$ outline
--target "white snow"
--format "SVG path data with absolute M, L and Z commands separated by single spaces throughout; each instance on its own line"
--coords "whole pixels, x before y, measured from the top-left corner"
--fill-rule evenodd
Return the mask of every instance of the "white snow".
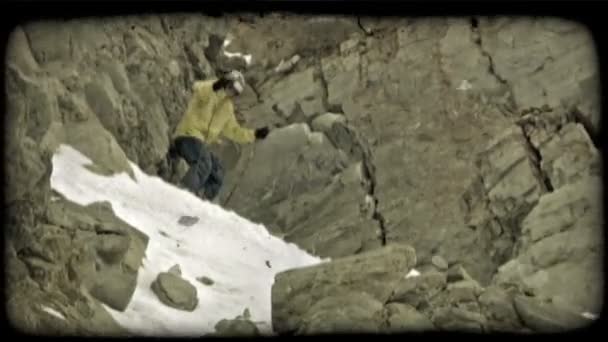
M 271 235 L 263 225 L 253 223 L 212 203 L 203 201 L 190 193 L 173 186 L 156 177 L 147 175 L 131 162 L 136 182 L 125 173 L 108 176 L 97 175 L 84 167 L 92 162 L 70 146 L 61 145 L 53 157 L 53 168 L 50 185 L 69 200 L 84 205 L 102 201 L 110 202 L 116 215 L 137 229 L 148 235 L 149 239 L 143 264 L 139 269 L 138 284 L 133 297 L 126 310 L 122 313 L 105 306 L 116 321 L 134 333 L 143 335 L 168 336 L 200 335 L 213 332 L 215 324 L 222 319 L 231 319 L 241 314 L 245 308 L 249 308 L 252 321 L 258 322 L 262 332 L 271 334 L 271 289 L 275 274 L 283 270 L 317 264 L 323 260 L 305 252 L 297 247 Z M 166 271 L 175 264 L 180 264 L 183 277 L 196 287 L 199 301 L 197 308 L 192 313 L 164 306 L 150 289 L 151 283 L 159 273 Z M 198 216 L 200 220 L 188 228 L 177 223 L 182 215 Z M 202 276 L 210 277 L 215 283 L 207 287 L 195 279 Z M 270 262 L 271 268 L 266 265 L 266 260 Z M 162 230 L 168 237 L 161 235 Z
M 49 314 L 58 318 L 64 320 L 66 319 L 64 315 L 52 308 L 45 306 L 41 306 L 42 310 L 45 312 L 49 313 Z
M 597 315 L 589 312 L 584 312 L 580 315 L 583 316 L 583 317 L 591 320 L 595 320 L 599 317 Z
M 237 57 L 240 58 L 244 59 L 247 65 L 250 65 L 252 60 L 252 55 L 250 54 L 244 54 L 240 52 L 229 52 L 224 49 L 231 43 L 231 39 L 225 39 L 222 46 L 223 52 L 223 54 L 229 58 Z
M 420 274 L 420 272 L 415 269 L 412 269 L 405 277 L 405 278 L 418 277 Z
M 466 91 L 470 89 L 472 89 L 472 87 L 471 83 L 467 80 L 462 80 L 462 81 L 458 87 L 455 89 L 459 90 Z

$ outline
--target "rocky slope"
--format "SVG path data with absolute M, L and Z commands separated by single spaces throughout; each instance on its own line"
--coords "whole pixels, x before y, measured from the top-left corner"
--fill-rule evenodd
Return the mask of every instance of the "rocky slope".
M 265 141 L 241 147 L 227 142 L 214 148 L 225 163 L 228 178 L 220 196 L 222 205 L 252 220 L 266 224 L 271 232 L 317 255 L 338 258 L 371 251 L 386 245 L 406 243 L 415 249 L 418 267 L 430 267 L 432 256 L 442 256 L 450 267 L 463 266 L 482 287 L 519 282 L 579 310 L 595 311 L 601 291 L 601 197 L 584 189 L 599 189 L 599 152 L 594 144 L 599 133 L 599 77 L 592 37 L 581 25 L 556 19 L 466 18 L 396 19 L 284 15 L 212 17 L 192 14 L 151 16 L 28 23 L 13 31 L 8 48 L 6 93 L 8 98 L 6 147 L 8 228 L 6 232 L 11 320 L 28 331 L 118 334 L 122 332 L 97 302 L 122 307 L 128 299 L 146 239 L 104 209 L 102 214 L 55 199 L 49 187 L 50 157 L 58 143 L 70 144 L 95 161 L 94 171 L 105 174 L 129 171 L 128 158 L 149 173 L 176 180 L 164 161 L 170 135 L 188 101 L 192 82 L 231 67 L 244 67 L 249 86 L 237 103 L 239 115 L 251 127 L 266 125 L 276 127 Z M 222 43 L 229 38 L 225 51 L 252 54 L 251 64 L 223 55 Z M 40 311 L 39 305 L 52 306 L 69 318 L 66 323 Z M 387 309 L 395 315 L 420 317 L 409 307 L 394 305 Z M 117 283 L 95 284 L 99 273 L 111 274 Z M 369 298 L 370 306 L 381 310 L 376 298 Z M 325 316 L 314 316 L 312 322 L 323 322 Z M 372 315 L 372 311 L 356 313 L 361 317 Z M 291 67 L 275 67 L 297 60 Z

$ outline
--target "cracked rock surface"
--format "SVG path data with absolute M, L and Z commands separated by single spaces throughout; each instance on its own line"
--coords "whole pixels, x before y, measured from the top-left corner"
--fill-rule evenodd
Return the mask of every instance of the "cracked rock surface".
M 327 282 L 318 287 L 311 269 L 278 275 L 274 290 L 280 292 L 275 308 L 279 331 L 302 334 L 346 330 L 359 324 L 374 332 L 404 329 L 443 329 L 540 331 L 579 324 L 569 313 L 552 315 L 552 311 L 599 313 L 602 291 L 601 187 L 599 137 L 599 76 L 593 39 L 581 24 L 554 18 L 383 18 L 275 13 L 264 15 L 210 17 L 200 14 L 147 15 L 117 18 L 29 22 L 15 29 L 10 37 L 6 62 L 7 128 L 7 254 L 11 317 L 25 329 L 116 334 L 122 332 L 98 303 L 120 308 L 127 305 L 147 239 L 113 218 L 107 207 L 103 217 L 55 198 L 49 186 L 50 157 L 58 144 L 69 143 L 95 162 L 88 167 L 101 174 L 131 173 L 127 159 L 175 184 L 188 169 L 183 161 L 168 166 L 165 159 L 170 137 L 186 106 L 193 81 L 213 76 L 229 66 L 241 66 L 248 83 L 235 105 L 239 119 L 248 127 L 273 126 L 266 140 L 243 147 L 228 142 L 212 147 L 224 164 L 227 176 L 219 198 L 222 206 L 267 227 L 274 234 L 314 254 L 337 260 L 318 266 Z M 65 325 L 24 301 L 31 296 L 68 316 Z M 397 251 L 405 243 L 413 248 L 420 276 L 403 279 L 411 265 Z M 251 64 L 222 56 L 222 50 L 252 55 Z M 313 293 L 285 292 L 299 278 Z M 384 265 L 379 269 L 344 266 L 359 260 Z M 375 290 L 373 278 L 380 276 L 391 281 Z M 237 330 L 250 331 L 247 324 L 239 321 Z M 277 72 L 278 65 L 298 60 Z M 315 290 L 328 297 L 318 301 Z M 396 264 L 381 264 L 394 256 Z M 292 303 L 305 303 L 292 312 Z

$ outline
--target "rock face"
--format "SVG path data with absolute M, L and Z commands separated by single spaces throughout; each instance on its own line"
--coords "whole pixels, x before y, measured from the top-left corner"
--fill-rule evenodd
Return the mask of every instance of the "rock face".
M 161 302 L 168 306 L 178 309 L 188 311 L 192 311 L 198 306 L 198 300 L 196 288 L 185 279 L 181 278 L 180 274 L 175 273 L 170 271 L 171 272 L 164 272 L 159 274 L 156 279 L 151 285 L 153 291 Z
M 362 254 L 393 244 L 406 243 L 416 249 L 416 259 L 423 268 L 435 264 L 435 270 L 395 285 L 392 305 L 383 296 L 336 283 L 336 289 L 350 288 L 324 300 L 296 299 L 319 309 L 297 313 L 298 325 L 284 318 L 283 331 L 306 333 L 348 329 L 359 322 L 371 330 L 431 327 L 421 314 L 437 329 L 500 330 L 542 330 L 562 318 L 526 325 L 514 318 L 511 285 L 569 308 L 597 313 L 602 288 L 599 152 L 596 147 L 599 130 L 599 74 L 591 35 L 577 23 L 547 18 L 475 18 L 391 19 L 293 15 L 277 14 L 240 18 L 182 14 L 28 23 L 15 29 L 9 39 L 6 68 L 7 118 L 6 158 L 7 230 L 11 320 L 24 329 L 114 334 L 121 331 L 97 302 L 119 309 L 127 306 L 147 239 L 112 218 L 106 209 L 104 218 L 63 201 L 53 202 L 49 184 L 50 158 L 58 144 L 70 144 L 92 160 L 91 170 L 104 174 L 131 173 L 128 160 L 176 185 L 188 168 L 182 159 L 169 166 L 165 157 L 173 130 L 186 106 L 193 81 L 217 75 L 224 67 L 242 67 L 249 85 L 235 103 L 239 117 L 247 127 L 273 127 L 267 139 L 244 147 L 228 142 L 212 147 L 226 168 L 225 184 L 219 197 L 221 205 L 265 226 L 273 233 L 321 257 L 339 258 Z M 66 323 L 26 304 L 25 298 L 37 298 L 41 304 L 50 296 L 58 305 L 49 305 L 66 314 Z M 251 54 L 251 64 L 225 56 L 224 52 Z M 352 296 L 364 297 L 366 311 L 349 302 Z M 464 301 L 457 307 L 442 305 L 446 296 Z M 529 322 L 539 315 L 533 304 Z M 327 323 L 330 316 L 339 317 L 341 322 Z M 334 305 L 343 305 L 347 311 L 338 313 Z

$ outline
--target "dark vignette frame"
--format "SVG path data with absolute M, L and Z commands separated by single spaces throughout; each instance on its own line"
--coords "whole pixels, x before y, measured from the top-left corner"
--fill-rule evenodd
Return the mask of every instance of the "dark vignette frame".
M 606 54 L 606 44 L 603 39 L 603 26 L 608 19 L 604 14 L 602 1 L 521 1 L 460 1 L 430 0 L 390 1 L 384 0 L 368 1 L 323 1 L 267 0 L 263 1 L 243 0 L 194 0 L 186 1 L 180 0 L 98 1 L 74 1 L 10 0 L 2 3 L 2 41 L 0 51 L 5 58 L 8 38 L 15 27 L 26 22 L 49 19 L 64 20 L 86 17 L 104 17 L 158 13 L 194 12 L 214 16 L 244 12 L 262 14 L 275 11 L 299 14 L 324 14 L 374 16 L 463 16 L 467 17 L 482 16 L 551 16 L 576 21 L 586 26 L 594 38 L 599 64 L 600 84 L 605 85 L 607 69 L 604 65 Z M 377 338 L 404 337 L 431 337 L 446 338 L 463 337 L 470 338 L 475 337 L 488 338 L 482 335 L 448 332 L 433 332 L 420 334 L 374 335 L 369 337 Z M 600 86 L 602 117 L 600 123 L 601 129 L 598 136 L 593 137 L 602 156 L 602 171 L 606 170 L 604 154 L 605 146 L 603 109 L 607 108 L 606 93 L 606 86 Z M 603 311 L 597 321 L 586 328 L 562 334 L 565 338 L 580 335 L 593 335 L 596 331 L 601 333 L 604 320 Z M 524 338 L 559 337 L 546 334 L 523 335 L 491 333 L 485 335 Z M 1 316 L 0 321 L 9 328 L 2 328 L 1 332 L 9 332 L 19 336 L 19 332 L 11 328 L 4 309 Z M 2 213 L 6 210 L 5 195 L 5 170 L 3 166 L 0 170 L 0 178 L 3 184 L 1 190 L 3 202 Z M 3 118 L 0 122 L 3 133 L 6 114 L 6 89 L 4 87 L 1 100 Z M 0 294 L 4 304 L 6 300 L 3 280 L 0 284 Z M 4 138 L 0 142 L 2 161 L 5 161 Z M 0 69 L 0 80 L 5 84 L 5 68 Z M 606 257 L 608 253 L 604 253 L 604 275 L 606 275 Z M 4 265 L 4 253 L 0 253 L 0 257 Z M 1 234 L 3 249 L 5 235 Z M 342 337 L 338 335 L 331 335 L 332 338 Z

